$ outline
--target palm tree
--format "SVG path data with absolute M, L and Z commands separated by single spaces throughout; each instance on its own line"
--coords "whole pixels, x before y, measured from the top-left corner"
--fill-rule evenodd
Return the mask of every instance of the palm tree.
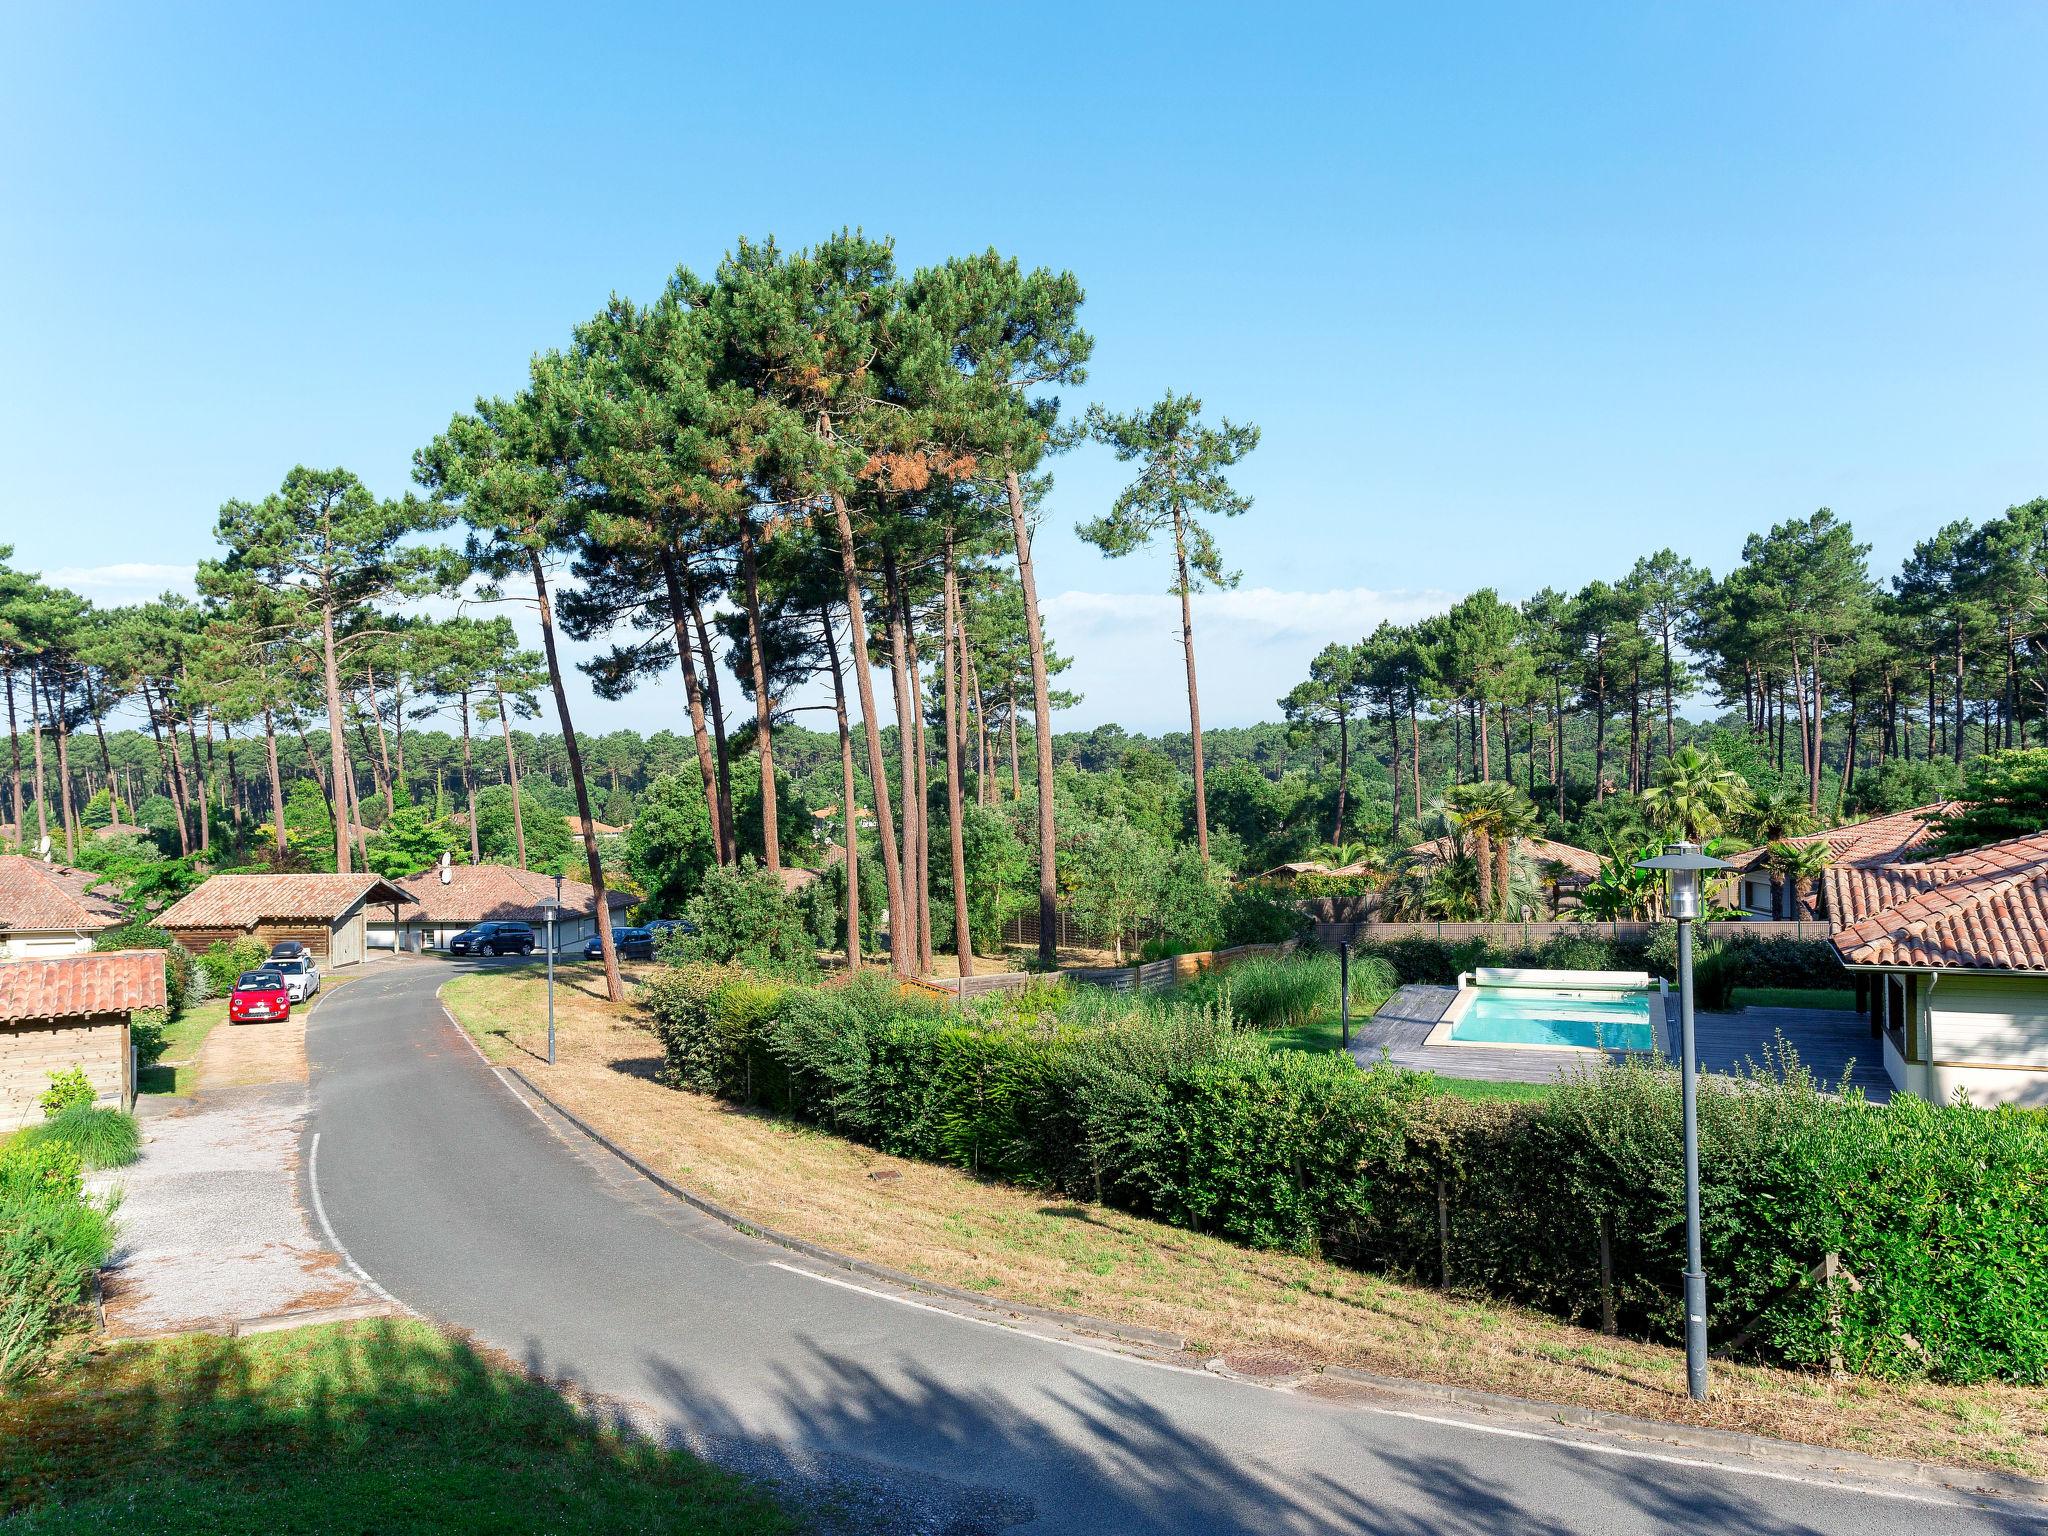
M 1811 910 L 1815 903 L 1802 900 L 1822 876 L 1833 858 L 1826 841 L 1815 838 L 1810 840 L 1773 842 L 1767 849 L 1765 864 L 1782 877 L 1793 899 L 1793 917 L 1799 917 L 1802 903 Z
M 1518 843 L 1540 825 L 1538 815 L 1521 791 L 1503 780 L 1485 780 L 1453 787 L 1449 795 L 1451 817 L 1471 837 L 1477 869 L 1480 917 L 1504 915 L 1508 907 L 1512 861 Z
M 1661 832 L 1695 844 L 1703 844 L 1750 803 L 1749 789 L 1740 774 L 1722 764 L 1718 757 L 1689 744 L 1678 749 L 1659 766 L 1655 784 L 1644 790 L 1641 797 L 1648 819 Z
M 1307 851 L 1306 858 L 1327 864 L 1334 870 L 1363 862 L 1369 854 L 1369 848 L 1365 843 L 1356 841 L 1318 843 Z
M 1476 876 L 1477 913 L 1482 920 L 1494 910 L 1494 841 L 1499 818 L 1499 810 L 1493 780 L 1454 785 L 1446 795 L 1448 816 L 1470 841 Z
M 1805 795 L 1781 786 L 1753 799 L 1744 818 L 1745 832 L 1757 842 L 1768 844 L 1814 831 L 1815 819 L 1807 805 Z

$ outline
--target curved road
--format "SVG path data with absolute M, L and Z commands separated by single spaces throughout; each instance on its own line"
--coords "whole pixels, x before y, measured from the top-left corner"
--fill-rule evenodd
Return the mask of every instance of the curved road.
M 312 1162 L 321 1212 L 354 1261 L 401 1303 L 630 1408 L 637 1422 L 720 1461 L 829 1499 L 846 1529 L 923 1531 L 1535 1533 L 1665 1531 L 1931 1533 L 2048 1530 L 2024 1516 L 1907 1491 L 1892 1496 L 1688 1462 L 1687 1457 L 1602 1452 L 1542 1435 L 1315 1400 L 981 1322 L 809 1272 L 785 1250 L 735 1233 L 554 1130 L 510 1091 L 441 1012 L 434 993 L 450 966 L 382 963 L 322 1003 L 310 1022 Z

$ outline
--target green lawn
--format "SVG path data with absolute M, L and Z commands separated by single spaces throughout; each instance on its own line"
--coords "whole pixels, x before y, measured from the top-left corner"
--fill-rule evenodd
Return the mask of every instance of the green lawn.
M 190 1086 L 192 1068 L 206 1035 L 226 1018 L 227 1000 L 222 998 L 190 1005 L 179 1019 L 165 1026 L 164 1047 L 157 1064 L 143 1068 L 138 1077 L 137 1091 L 146 1094 L 175 1094 Z
M 1492 1099 L 1522 1101 L 1543 1099 L 1554 1091 L 1553 1085 L 1460 1078 L 1435 1075 L 1434 1086 L 1443 1094 L 1472 1099 Z
M 283 1532 L 671 1532 L 763 1536 L 802 1528 L 758 1488 L 688 1456 L 598 1428 L 554 1391 L 419 1322 L 380 1320 L 228 1340 L 203 1335 L 114 1348 L 0 1400 L 0 1526 L 12 1533 L 83 1533 L 128 1529 L 213 1536 Z
M 1827 1009 L 1854 1011 L 1856 1004 L 1853 990 L 1847 988 L 1835 989 L 1815 989 L 1772 987 L 1738 987 L 1733 990 L 1733 1001 L 1738 1008 L 1746 1006 Z

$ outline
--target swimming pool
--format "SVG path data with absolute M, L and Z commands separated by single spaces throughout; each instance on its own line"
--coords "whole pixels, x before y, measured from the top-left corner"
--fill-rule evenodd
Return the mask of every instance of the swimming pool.
M 1449 1042 L 1592 1050 L 1648 1051 L 1655 1047 L 1649 993 L 1601 993 L 1489 987 L 1475 989 L 1476 995 L 1452 1024 Z

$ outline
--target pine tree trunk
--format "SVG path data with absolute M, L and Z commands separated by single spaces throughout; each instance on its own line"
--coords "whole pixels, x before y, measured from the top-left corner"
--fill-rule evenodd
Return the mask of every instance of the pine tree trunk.
M 472 867 L 481 863 L 478 821 L 478 810 L 473 761 L 471 722 L 470 691 L 465 687 L 460 692 L 463 782 L 467 811 L 471 861 Z
M 1041 964 L 1050 970 L 1056 963 L 1056 840 L 1049 682 L 1030 533 L 1027 523 L 1019 475 L 1013 470 L 1006 475 L 1014 548 L 1025 611 L 1032 678 L 1034 714 L 1034 742 L 1037 770 L 1039 861 L 1039 952 Z
M 553 617 L 543 564 L 537 551 L 531 558 L 545 654 L 554 694 L 566 757 L 577 802 L 581 836 L 584 847 L 609 1000 L 615 1003 L 625 999 L 612 932 L 610 911 L 589 801 L 589 796 L 580 749 L 571 718 L 563 675 L 557 653 Z
M 943 714 L 949 837 L 958 974 L 963 980 L 973 975 L 973 959 L 967 897 L 962 818 L 963 810 L 960 758 L 961 754 L 961 723 L 957 706 L 964 668 L 955 661 L 960 633 L 957 574 L 952 536 L 949 529 L 945 547 L 942 687 L 944 691 Z
M 65 717 L 67 697 L 66 686 L 60 676 L 58 680 L 56 705 L 53 715 L 56 736 L 59 789 L 59 807 L 63 825 L 67 864 L 75 864 L 77 855 L 76 846 L 77 835 L 68 756 L 68 727 Z
M 685 591 L 704 669 L 705 691 L 710 710 L 718 781 L 716 813 L 730 860 L 736 862 L 738 858 L 726 730 L 716 656 L 710 641 L 694 579 L 686 567 L 684 573 Z
M 1342 844 L 1346 812 L 1346 796 L 1348 784 L 1348 713 L 1340 710 L 1338 719 L 1340 743 L 1335 819 L 1333 842 Z
M 1173 516 L 1174 536 L 1178 577 L 1177 588 L 1181 604 L 1182 632 L 1191 725 L 1193 781 L 1198 848 L 1205 866 L 1209 859 L 1203 744 L 1200 717 L 1196 662 L 1192 633 L 1191 587 L 1185 547 L 1184 527 L 1180 511 L 1176 505 Z
M 523 817 L 516 750 L 511 728 L 509 711 L 506 706 L 501 684 L 494 679 L 493 684 L 504 743 L 518 867 L 523 870 L 529 867 L 523 829 Z
M 707 725 L 701 680 L 697 670 L 683 592 L 674 552 L 665 546 L 659 552 L 679 667 L 683 675 L 695 749 L 711 827 L 716 862 L 723 866 L 733 860 L 725 838 L 725 828 L 720 813 L 719 784 Z
M 853 750 L 842 673 L 831 613 L 820 610 L 819 619 L 828 654 L 840 748 L 842 776 L 842 816 L 844 827 L 845 939 L 848 971 L 860 970 L 862 953 L 859 913 L 858 816 Z M 861 642 L 860 620 L 856 614 L 850 628 L 850 644 L 857 648 Z M 880 800 L 878 791 L 878 826 L 884 848 L 891 846 L 891 834 L 879 819 Z
M 38 673 L 33 667 L 30 671 L 30 705 L 33 781 L 37 814 L 38 836 L 37 853 L 49 839 L 47 811 L 47 795 L 42 744 L 42 700 Z
M 321 610 L 325 701 L 329 725 L 330 768 L 336 791 L 335 798 L 341 802 L 336 820 L 336 870 L 340 873 L 351 873 L 350 855 L 344 823 L 347 797 L 341 793 L 345 768 L 345 743 L 332 604 L 325 604 Z
M 914 622 L 908 628 L 910 679 L 913 686 L 916 784 L 916 794 L 919 807 L 916 870 L 918 930 L 918 952 L 920 972 L 927 974 L 933 969 L 933 933 L 931 917 L 931 882 L 930 751 L 921 684 L 921 668 Z
M 284 797 L 276 741 L 274 713 L 267 705 L 264 710 L 266 746 L 266 760 L 272 804 L 273 840 L 276 853 L 282 856 L 288 852 L 288 840 L 284 816 Z M 467 735 L 465 719 L 465 747 Z M 472 828 L 474 823 L 472 806 Z
M 1018 723 L 1016 693 L 1013 681 L 1008 690 L 1006 719 L 1009 754 L 1009 765 L 1013 802 L 1021 802 L 1021 777 L 1019 763 Z
M 916 706 L 918 683 L 911 669 L 906 608 L 893 554 L 884 550 L 884 591 L 893 698 L 898 734 L 898 769 L 902 803 L 900 867 L 901 904 L 890 909 L 891 963 L 901 974 L 916 974 L 920 965 L 918 884 L 921 878 L 916 855 L 923 806 L 918 797 Z
M 782 866 L 778 822 L 773 747 L 773 700 L 769 692 L 765 657 L 755 540 L 751 513 L 743 513 L 739 522 L 739 543 L 744 584 L 744 608 L 747 626 L 756 716 L 756 746 L 760 769 L 762 828 L 766 869 L 778 873 Z
M 10 662 L 4 669 L 10 749 L 13 822 L 17 839 L 26 842 L 25 810 L 20 743 L 16 713 L 14 674 L 13 666 Z

